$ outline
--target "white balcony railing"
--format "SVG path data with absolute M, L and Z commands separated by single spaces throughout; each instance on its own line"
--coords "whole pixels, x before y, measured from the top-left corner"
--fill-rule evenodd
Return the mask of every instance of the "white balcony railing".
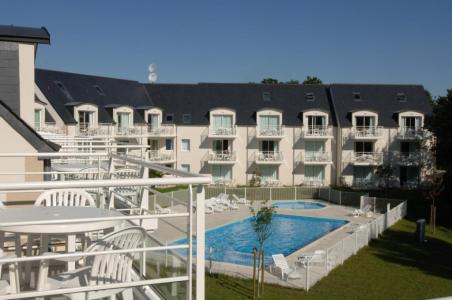
M 282 138 L 284 134 L 284 126 L 280 125 L 277 126 L 260 128 L 262 127 L 258 126 L 257 127 L 257 137 L 260 138 Z
M 148 125 L 147 128 L 147 132 L 149 136 L 164 137 L 170 137 L 175 136 L 176 131 L 175 126 L 175 124 L 161 124 L 158 126 L 154 126 Z
M 383 153 L 379 152 L 380 153 L 374 152 L 355 152 L 354 154 L 353 152 L 352 160 L 355 165 L 379 165 L 383 163 Z
M 234 125 L 230 127 L 224 127 L 216 128 L 212 126 L 209 126 L 208 132 L 208 136 L 212 138 L 219 137 L 235 137 L 236 135 L 236 126 Z
M 320 137 L 327 138 L 332 136 L 332 128 L 331 126 L 321 125 L 308 125 L 303 128 L 303 136 L 307 138 L 311 137 L 315 138 L 316 137 Z
M 54 123 L 44 123 L 46 124 L 42 125 L 35 124 L 35 128 L 34 129 L 41 134 L 65 134 L 65 131 L 63 127 L 58 126 Z
M 209 151 L 207 157 L 207 161 L 211 163 L 224 163 L 235 162 L 236 160 L 236 155 L 235 151 Z
M 325 152 L 309 151 L 305 151 L 304 160 L 304 162 L 330 162 L 331 160 L 331 153 L 329 152 Z
M 149 153 L 149 159 L 150 161 L 163 162 L 170 162 L 175 160 L 174 150 L 150 150 Z
M 402 139 L 419 139 L 423 138 L 425 134 L 425 130 L 423 128 L 419 127 L 410 127 L 402 126 L 398 128 L 397 137 L 397 138 Z
M 257 151 L 255 154 L 255 159 L 256 163 L 281 163 L 283 160 L 283 156 L 282 152 L 274 151 Z
M 418 165 L 419 164 L 422 157 L 421 158 L 421 153 L 420 151 L 416 151 L 414 152 L 395 152 L 395 157 L 399 165 L 410 166 Z
M 362 178 L 354 177 L 352 183 L 353 187 L 362 188 L 375 188 L 376 186 L 376 180 L 372 178 Z
M 378 138 L 382 136 L 382 127 L 380 126 L 354 126 L 352 129 L 352 136 L 356 139 L 373 139 Z
M 318 187 L 323 186 L 325 185 L 325 181 L 324 179 L 320 179 L 308 178 L 305 177 L 304 181 L 303 182 L 304 185 L 309 186 Z

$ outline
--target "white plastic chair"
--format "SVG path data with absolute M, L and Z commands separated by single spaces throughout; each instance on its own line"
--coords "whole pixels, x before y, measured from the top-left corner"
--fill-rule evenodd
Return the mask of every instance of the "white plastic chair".
M 110 202 L 115 200 L 112 193 L 115 193 L 126 198 L 129 198 L 131 202 L 137 205 L 138 200 L 143 189 L 140 187 L 134 187 L 131 186 L 127 187 L 115 187 L 109 189 L 109 200 Z M 139 179 L 145 177 L 144 168 L 138 169 L 126 168 L 122 168 L 124 169 L 119 169 L 113 172 L 111 176 L 112 179 Z
M 171 212 L 172 212 L 170 208 L 162 208 L 159 204 L 155 203 L 155 210 L 157 214 L 171 214 Z
M 36 206 L 48 206 L 46 207 L 55 206 L 81 206 L 96 207 L 96 202 L 89 193 L 84 190 L 80 189 L 52 189 L 44 192 L 37 198 L 34 204 Z
M 2 248 L 1 250 L 0 248 L 0 295 L 11 294 L 15 294 L 20 292 L 19 274 L 18 263 L 9 263 L 9 281 L 7 280 L 1 280 L 2 276 L 2 261 L 6 256 L 3 252 Z M 11 258 L 16 256 L 10 256 L 7 258 Z
M 298 262 L 304 266 L 305 268 L 309 265 L 314 265 L 314 264 L 318 265 L 322 265 L 325 263 L 326 259 L 326 251 L 324 250 L 317 250 L 313 252 L 315 253 L 306 253 L 299 257 L 298 258 Z
M 299 279 L 303 276 L 301 274 L 297 272 L 297 269 L 295 265 L 293 268 L 288 265 L 287 261 L 283 255 L 284 254 L 274 254 L 276 255 L 272 255 L 273 262 L 273 266 L 280 274 L 282 280 L 295 279 Z
M 15 248 L 16 255 L 20 257 L 21 255 L 21 245 L 20 236 L 19 234 L 3 232 L 4 231 L 0 231 L 0 251 L 2 251 L 4 247 L 4 243 L 9 240 L 14 240 Z M 4 202 L 0 201 L 0 209 L 6 208 L 5 207 Z M 1 267 L 0 269 L 0 276 L 1 274 Z M 1 280 L 1 275 L 0 278 Z
M 43 291 L 51 289 L 70 288 L 74 288 L 86 286 L 110 284 L 131 282 L 133 269 L 132 268 L 134 257 L 136 253 L 117 253 L 119 254 L 98 255 L 86 257 L 84 266 L 73 271 L 63 273 L 53 276 L 49 276 L 49 260 L 43 260 L 40 262 L 39 277 L 37 287 L 37 291 Z M 143 244 L 146 232 L 141 227 L 130 227 L 125 229 L 111 233 L 89 247 L 86 252 L 135 249 Z M 118 288 L 116 289 L 109 289 L 79 293 L 64 294 L 71 299 L 98 299 L 108 297 L 112 297 L 121 292 L 123 299 L 133 299 L 132 288 Z

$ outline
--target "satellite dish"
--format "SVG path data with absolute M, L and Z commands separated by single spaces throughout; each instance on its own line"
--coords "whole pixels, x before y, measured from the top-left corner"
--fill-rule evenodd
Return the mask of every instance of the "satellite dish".
M 157 74 L 155 73 L 150 73 L 148 77 L 149 82 L 153 83 L 154 82 L 157 80 Z
M 154 64 L 150 64 L 148 67 L 149 72 L 151 73 L 155 73 L 156 71 L 156 65 Z

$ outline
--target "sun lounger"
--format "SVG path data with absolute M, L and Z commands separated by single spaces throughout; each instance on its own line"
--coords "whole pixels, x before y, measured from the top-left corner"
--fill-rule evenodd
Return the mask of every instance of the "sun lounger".
M 297 269 L 295 265 L 293 268 L 288 265 L 287 261 L 283 255 L 281 254 L 274 254 L 276 255 L 272 255 L 274 271 L 275 269 L 279 274 L 280 275 L 282 280 L 295 279 L 299 279 L 302 277 L 300 273 L 297 272 Z

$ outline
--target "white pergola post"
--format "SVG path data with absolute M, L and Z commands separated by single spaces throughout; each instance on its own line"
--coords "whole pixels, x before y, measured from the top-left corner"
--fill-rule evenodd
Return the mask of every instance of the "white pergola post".
M 205 196 L 205 191 L 203 185 L 198 185 L 196 189 L 196 243 L 196 284 L 196 300 L 205 300 L 205 208 L 204 204 Z

